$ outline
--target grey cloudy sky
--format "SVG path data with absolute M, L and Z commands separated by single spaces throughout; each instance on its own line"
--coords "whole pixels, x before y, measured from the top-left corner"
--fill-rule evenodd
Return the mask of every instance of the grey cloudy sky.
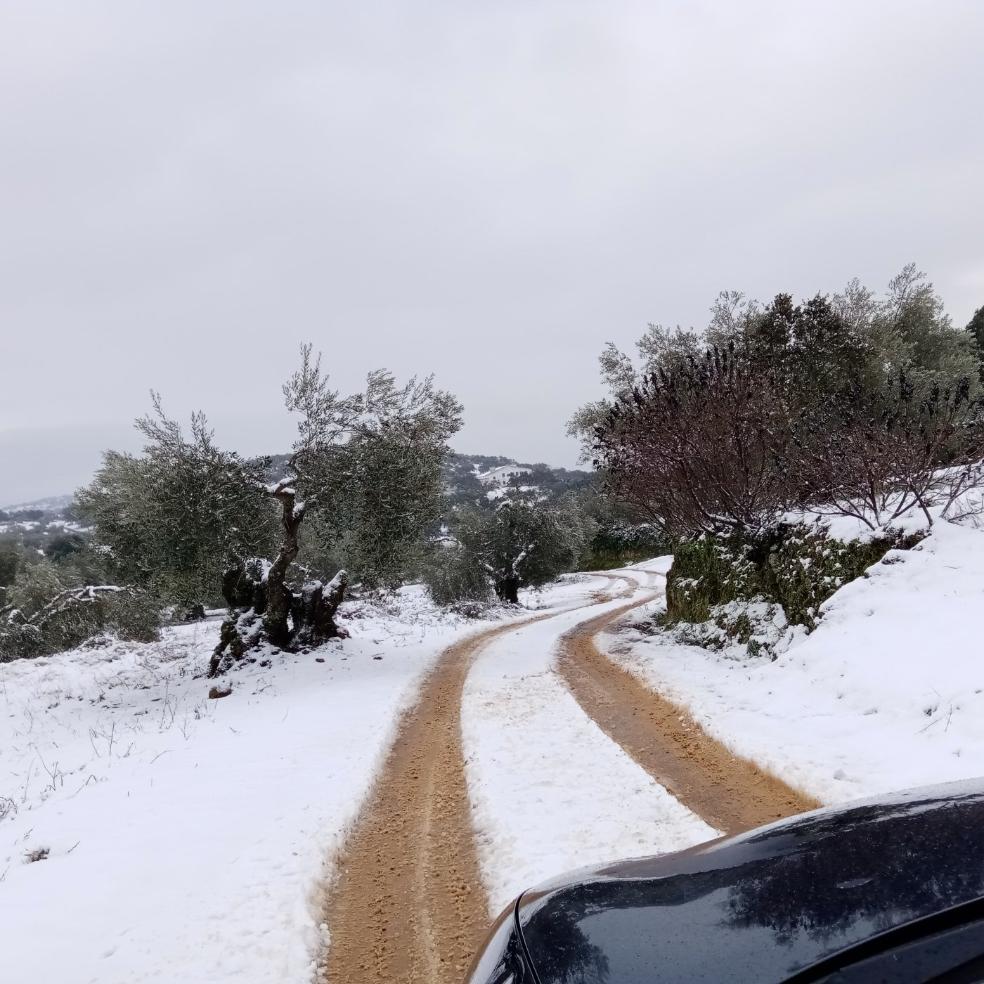
M 572 465 L 577 455 L 562 426 L 574 407 L 597 394 L 595 355 L 607 339 L 629 346 L 649 322 L 700 324 L 718 290 L 735 287 L 757 297 L 834 290 L 854 275 L 879 288 L 909 259 L 930 273 L 960 324 L 984 301 L 984 3 L 974 0 L 831 2 L 537 2 L 331 2 L 0 0 L 0 502 L 68 491 L 88 477 L 103 446 L 135 443 L 128 422 L 148 408 L 148 388 L 159 389 L 173 413 L 205 408 L 224 443 L 250 453 L 284 448 L 293 434 L 278 392 L 303 339 L 315 342 L 339 387 L 355 388 L 368 369 L 385 365 L 402 376 L 433 371 L 467 406 L 458 448 Z

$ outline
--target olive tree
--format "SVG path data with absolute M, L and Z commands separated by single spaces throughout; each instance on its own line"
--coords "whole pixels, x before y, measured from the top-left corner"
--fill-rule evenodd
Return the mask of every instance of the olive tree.
M 140 456 L 108 450 L 93 481 L 76 495 L 80 515 L 93 526 L 95 543 L 105 546 L 119 581 L 151 590 L 165 602 L 187 609 L 219 599 L 223 572 L 235 563 L 269 551 L 276 528 L 265 486 L 264 462 L 252 462 L 217 447 L 203 413 L 192 415 L 190 434 L 186 436 L 178 423 L 164 412 L 159 395 L 153 393 L 153 412 L 135 422 L 146 443 Z
M 470 510 L 460 515 L 454 534 L 464 553 L 486 573 L 498 598 L 505 603 L 517 604 L 520 587 L 536 587 L 546 583 L 562 573 L 573 570 L 593 531 L 593 523 L 570 499 L 554 505 L 530 500 L 506 500 L 491 510 Z
M 292 582 L 292 570 L 302 549 L 302 532 L 309 516 L 317 516 L 316 528 L 324 541 L 351 533 L 361 554 L 377 564 L 375 572 L 392 578 L 395 552 L 417 537 L 433 511 L 427 503 L 438 491 L 429 477 L 448 452 L 447 441 L 461 424 L 461 406 L 451 394 L 437 389 L 431 377 L 398 386 L 391 373 L 381 370 L 370 373 L 364 390 L 346 396 L 332 389 L 310 344 L 301 349 L 301 366 L 283 387 L 286 409 L 298 416 L 298 435 L 281 477 L 265 489 L 279 511 L 279 544 L 270 560 L 254 560 L 231 568 L 224 579 L 224 592 L 230 607 L 209 671 L 213 675 L 223 672 L 252 649 L 267 644 L 283 650 L 314 646 L 340 633 L 334 617 L 350 579 L 347 570 L 338 570 L 327 583 L 318 576 L 305 577 L 299 587 Z M 429 479 L 415 487 L 404 484 L 414 474 Z M 393 540 L 373 550 L 373 537 Z M 321 543 L 330 555 L 333 543 Z
M 80 579 L 80 571 L 43 559 L 21 569 L 8 591 L 6 602 L 0 605 L 0 662 L 45 655 L 76 646 L 97 633 L 107 631 L 127 640 L 150 641 L 156 638 L 160 620 L 159 604 L 152 596 L 130 585 L 119 586 Z

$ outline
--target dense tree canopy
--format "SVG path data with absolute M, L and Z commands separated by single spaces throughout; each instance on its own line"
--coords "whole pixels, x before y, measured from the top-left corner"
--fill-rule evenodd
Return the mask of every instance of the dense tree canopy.
M 673 535 L 763 528 L 791 507 L 833 507 L 877 527 L 910 507 L 948 506 L 955 493 L 979 484 L 982 437 L 978 361 L 969 333 L 954 329 L 934 289 L 911 265 L 894 278 L 882 300 L 855 281 L 833 298 L 818 296 L 798 305 L 784 293 L 764 308 L 734 293 L 720 295 L 704 333 L 688 333 L 651 326 L 639 345 L 640 365 L 610 346 L 602 353 L 602 373 L 611 397 L 583 408 L 570 424 L 606 475 L 611 492 L 641 509 Z M 933 473 L 948 465 L 943 488 Z
M 980 306 L 975 312 L 967 326 L 967 331 L 970 336 L 977 351 L 978 357 L 984 364 L 984 306 Z
M 188 438 L 177 422 L 167 416 L 156 393 L 153 413 L 135 423 L 146 442 L 141 456 L 109 451 L 91 484 L 77 493 L 79 512 L 94 528 L 95 542 L 107 546 L 119 580 L 153 590 L 165 601 L 187 607 L 218 600 L 223 572 L 232 564 L 270 551 L 275 531 L 274 515 L 264 490 L 265 474 L 263 463 L 246 461 L 236 454 L 218 448 L 203 414 L 194 414 Z

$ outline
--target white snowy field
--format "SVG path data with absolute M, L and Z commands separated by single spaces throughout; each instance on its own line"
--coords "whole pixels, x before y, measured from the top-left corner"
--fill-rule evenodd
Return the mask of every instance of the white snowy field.
M 168 630 L 162 643 L 113 645 L 0 666 L 0 977 L 4 984 L 134 984 L 138 982 L 308 982 L 320 940 L 316 891 L 387 750 L 400 710 L 411 701 L 424 674 L 444 645 L 482 625 L 440 618 L 418 593 L 408 588 L 396 614 L 358 618 L 351 605 L 345 621 L 354 638 L 306 656 L 278 657 L 269 668 L 255 666 L 231 675 L 232 696 L 208 701 L 209 682 L 201 678 L 218 631 L 217 623 Z
M 427 670 L 445 645 L 486 625 L 441 616 L 416 589 L 406 589 L 390 611 L 346 606 L 351 638 L 305 656 L 283 656 L 230 675 L 233 695 L 210 701 L 203 673 L 219 627 L 214 623 L 168 630 L 162 642 L 85 648 L 45 659 L 0 665 L 0 978 L 5 984 L 163 982 L 308 982 L 321 939 L 318 891 L 387 751 L 401 710 L 412 703 Z M 829 600 L 819 629 L 794 643 L 776 662 L 729 658 L 630 629 L 602 637 L 613 657 L 656 688 L 691 708 L 708 732 L 803 790 L 831 803 L 919 784 L 984 774 L 984 676 L 979 627 L 984 613 L 984 532 L 942 523 L 913 551 L 895 552 Z M 495 910 L 521 890 L 571 868 L 689 846 L 716 833 L 669 795 L 586 717 L 553 669 L 559 637 L 577 623 L 622 605 L 621 586 L 659 590 L 669 557 L 617 573 L 621 583 L 590 575 L 569 578 L 523 600 L 529 608 L 551 616 L 499 637 L 477 654 L 463 694 L 462 733 L 483 878 Z
M 630 629 L 601 637 L 609 654 L 649 685 L 687 707 L 706 730 L 737 753 L 759 763 L 794 786 L 830 804 L 904 788 L 984 775 L 984 531 L 939 521 L 928 538 L 911 551 L 892 551 L 866 575 L 842 588 L 824 605 L 822 622 L 811 635 L 799 638 L 775 662 L 759 659 L 735 659 Z M 640 622 L 642 609 L 629 618 Z M 650 615 L 665 603 L 650 605 Z
M 461 709 L 468 784 L 482 873 L 492 915 L 498 912 L 521 891 L 571 869 L 612 860 L 680 849 L 717 836 L 717 832 L 677 801 L 625 753 L 581 709 L 552 668 L 560 636 L 578 624 L 624 604 L 624 598 L 603 604 L 573 609 L 500 637 L 478 654 L 466 682 Z M 611 583 L 599 577 L 552 590 L 547 597 L 552 604 L 584 605 L 599 590 L 613 591 Z M 644 571 L 627 571 L 624 576 L 645 587 L 654 582 Z

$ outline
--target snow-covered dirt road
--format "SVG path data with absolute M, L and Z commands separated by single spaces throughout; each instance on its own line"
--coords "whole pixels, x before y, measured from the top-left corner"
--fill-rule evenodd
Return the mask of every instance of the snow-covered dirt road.
M 608 662 L 591 643 L 594 635 L 634 608 L 652 601 L 661 589 L 661 571 L 642 567 L 572 581 L 549 591 L 547 611 L 488 629 L 446 649 L 423 685 L 417 705 L 407 711 L 373 793 L 338 862 L 325 907 L 328 947 L 320 975 L 332 984 L 427 981 L 441 984 L 459 982 L 493 915 L 523 889 L 575 867 L 677 849 L 816 805 L 750 764 L 737 759 L 678 713 L 653 717 L 640 693 L 615 692 L 607 676 L 589 697 L 577 678 Z M 612 666 L 612 678 L 631 676 Z
M 558 586 L 548 593 L 548 609 L 483 631 L 446 649 L 422 686 L 417 704 L 403 716 L 394 744 L 368 801 L 336 864 L 325 904 L 327 955 L 320 968 L 321 978 L 334 984 L 425 981 L 441 984 L 460 981 L 488 926 L 489 907 L 479 865 L 488 885 L 488 859 L 477 855 L 473 829 L 474 787 L 466 779 L 466 759 L 477 751 L 462 740 L 462 695 L 476 656 L 497 650 L 499 640 L 522 639 L 520 650 L 533 656 L 550 651 L 563 629 L 585 615 L 585 609 L 608 597 L 606 588 L 619 593 L 634 586 L 630 579 L 603 576 Z M 541 636 L 526 635 L 542 625 Z
M 600 617 L 616 617 L 653 596 L 630 578 L 631 602 L 624 599 L 625 580 L 608 588 L 609 599 L 558 613 L 555 617 L 499 637 L 478 654 L 463 693 L 462 732 L 467 754 L 466 772 L 471 795 L 481 868 L 491 913 L 497 912 L 521 891 L 570 869 L 623 857 L 678 849 L 714 837 L 718 832 L 676 800 L 598 727 L 577 703 L 554 668 L 562 639 L 579 624 Z
M 514 631 L 514 622 L 482 631 L 446 649 L 424 683 L 417 704 L 405 714 L 370 799 L 337 862 L 325 905 L 327 960 L 319 967 L 321 978 L 335 984 L 361 984 L 365 982 L 460 981 L 486 929 L 487 919 L 476 860 L 460 738 L 459 715 L 462 688 L 474 653 L 500 635 Z M 550 615 L 531 616 L 535 621 Z
M 646 682 L 612 665 L 594 646 L 606 627 L 662 596 L 666 559 L 622 571 L 572 576 L 524 599 L 528 610 L 512 619 L 475 624 L 437 610 L 419 588 L 406 588 L 387 604 L 348 603 L 344 617 L 353 637 L 313 653 L 289 655 L 230 674 L 232 696 L 210 701 L 203 674 L 218 626 L 170 628 L 158 644 L 102 643 L 52 657 L 0 666 L 0 917 L 4 984 L 55 980 L 69 984 L 187 981 L 193 984 L 348 982 L 458 982 L 488 926 L 490 915 L 521 890 L 571 868 L 681 848 L 811 803 L 774 793 L 785 788 L 708 737 L 676 705 L 657 715 Z

